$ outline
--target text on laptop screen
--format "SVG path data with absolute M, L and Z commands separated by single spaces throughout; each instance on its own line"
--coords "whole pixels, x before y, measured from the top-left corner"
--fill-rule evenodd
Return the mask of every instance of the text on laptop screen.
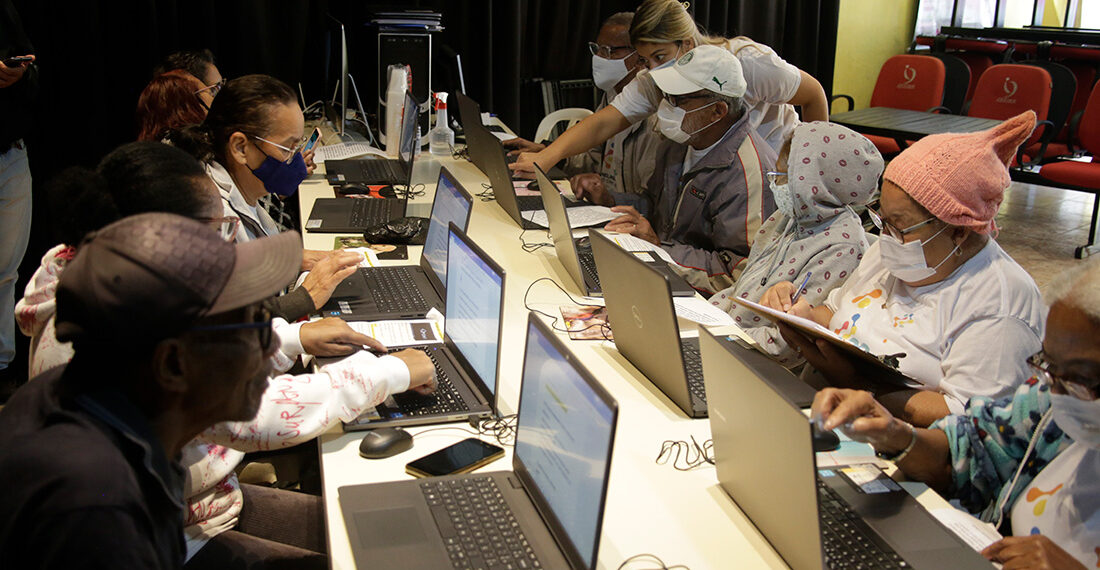
M 399 159 L 406 168 L 411 168 L 415 150 L 417 121 L 419 113 L 418 107 L 415 100 L 407 93 L 406 94 L 402 116 L 400 137 L 399 142 Z
M 446 304 L 447 309 L 445 332 L 465 359 L 492 393 L 496 393 L 496 369 L 499 335 L 500 307 L 502 292 L 503 278 L 462 239 L 453 233 L 449 233 L 449 243 L 447 259 Z
M 523 375 L 515 454 L 520 459 L 583 559 L 592 561 L 603 487 L 612 430 L 613 410 L 605 404 L 570 363 L 536 327 L 529 326 Z
M 464 225 L 467 219 L 471 205 L 447 176 L 441 174 L 439 179 L 431 212 L 431 218 L 422 254 L 439 279 L 440 283 L 446 283 L 447 267 L 448 227 L 451 222 L 465 230 Z

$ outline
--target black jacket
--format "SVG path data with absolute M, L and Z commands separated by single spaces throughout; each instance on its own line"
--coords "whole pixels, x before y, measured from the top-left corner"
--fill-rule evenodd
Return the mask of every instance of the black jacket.
M 27 135 L 32 127 L 33 115 L 33 102 L 38 92 L 38 76 L 37 67 L 32 64 L 18 82 L 6 88 L 0 89 L 0 150 L 5 150 L 15 141 Z M 0 59 L 34 53 L 34 48 L 24 32 L 21 20 L 10 0 L 0 0 Z

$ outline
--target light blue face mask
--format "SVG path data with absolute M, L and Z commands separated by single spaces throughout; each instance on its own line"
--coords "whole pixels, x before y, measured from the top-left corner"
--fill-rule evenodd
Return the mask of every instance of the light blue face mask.
M 680 48 L 678 46 L 676 56 L 671 58 L 665 62 L 650 70 L 655 71 L 659 69 L 667 68 L 671 66 L 679 59 L 680 55 Z

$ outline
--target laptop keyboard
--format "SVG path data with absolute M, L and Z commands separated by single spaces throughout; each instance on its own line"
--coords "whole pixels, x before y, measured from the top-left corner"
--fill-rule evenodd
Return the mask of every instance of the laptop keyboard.
M 524 195 L 522 196 L 516 196 L 517 205 L 520 211 L 532 211 L 543 210 L 543 205 L 541 196 L 535 195 Z M 592 204 L 581 201 L 565 200 L 564 204 L 566 208 L 585 206 Z
M 366 228 L 389 221 L 390 201 L 386 199 L 369 198 L 353 199 L 349 224 L 353 227 L 359 227 Z
M 402 183 L 401 179 L 396 171 L 399 169 L 394 161 L 372 159 L 370 160 L 362 160 L 360 166 L 364 181 L 372 183 L 378 183 L 382 182 L 391 183 Z
M 452 381 L 436 359 L 435 351 L 423 346 L 408 347 L 425 352 L 432 361 L 435 367 L 437 378 L 437 389 L 433 394 L 425 396 L 410 390 L 400 394 L 395 394 L 393 398 L 406 416 L 412 417 L 443 414 L 468 411 L 469 407 L 463 399 Z
M 454 568 L 541 568 L 541 564 L 502 495 L 496 481 L 487 476 L 437 481 L 427 481 L 419 484 L 441 534 Z
M 411 312 L 426 313 L 430 308 L 416 285 L 413 274 L 407 267 L 394 266 L 376 268 L 363 272 L 367 287 L 371 294 L 378 309 L 385 312 Z
M 704 385 L 701 355 L 697 339 L 681 339 L 681 346 L 689 388 L 692 394 L 698 398 L 702 403 L 706 404 L 706 397 Z
M 594 286 L 598 290 L 602 290 L 600 284 L 599 278 L 593 254 L 591 249 L 577 249 L 578 258 L 582 271 Z
M 910 568 L 909 564 L 891 549 L 882 545 L 872 537 L 872 532 L 861 518 L 830 488 L 821 480 L 817 478 L 817 487 L 820 507 L 819 512 L 822 533 L 823 547 L 827 567 L 834 570 L 864 568 Z

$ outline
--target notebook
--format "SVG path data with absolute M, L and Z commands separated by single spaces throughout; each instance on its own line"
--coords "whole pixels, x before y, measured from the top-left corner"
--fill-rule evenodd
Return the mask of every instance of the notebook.
M 617 403 L 575 358 L 549 327 L 531 313 L 529 317 L 512 470 L 340 487 L 337 491 L 356 565 L 361 568 L 596 568 L 618 410 Z

